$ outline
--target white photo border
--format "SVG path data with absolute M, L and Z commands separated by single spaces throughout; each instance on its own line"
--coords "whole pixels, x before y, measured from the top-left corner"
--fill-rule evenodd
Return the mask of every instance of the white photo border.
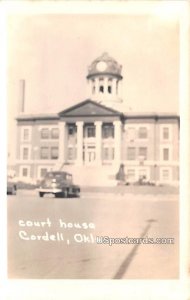
M 188 288 L 190 281 L 188 276 L 190 244 L 190 240 L 188 228 L 190 228 L 189 216 L 190 210 L 189 200 L 190 192 L 189 186 L 190 170 L 190 161 L 189 157 L 190 141 L 189 137 L 190 127 L 189 82 L 189 55 L 190 51 L 189 42 L 189 1 L 182 1 L 177 1 L 114 1 L 57 1 L 59 2 L 49 1 L 9 1 L 2 3 L 0 7 L 1 37 L 2 44 L 0 56 L 1 69 L 0 77 L 2 85 L 0 107 L 0 123 L 2 141 L 1 146 L 1 154 L 5 159 L 1 160 L 0 184 L 1 190 L 1 202 L 0 206 L 1 220 L 1 244 L 5 245 L 0 250 L 1 263 L 0 276 L 2 286 L 1 291 L 3 294 L 1 299 L 16 300 L 14 299 L 25 300 L 52 300 L 73 299 L 84 300 L 88 299 L 95 300 L 103 299 L 107 300 L 118 299 L 129 299 L 133 300 L 144 299 L 155 300 L 159 299 L 169 300 L 190 299 L 190 292 Z M 6 134 L 7 130 L 6 125 L 6 47 L 6 17 L 11 14 L 57 14 L 55 13 L 70 14 L 113 14 L 142 15 L 147 13 L 156 14 L 161 14 L 163 18 L 173 14 L 178 15 L 180 22 L 180 96 L 180 116 L 181 118 L 180 127 L 180 198 L 180 280 L 72 280 L 8 280 L 6 277 L 6 263 L 7 259 L 6 250 L 6 197 L 5 193 L 6 187 L 6 175 L 7 139 Z

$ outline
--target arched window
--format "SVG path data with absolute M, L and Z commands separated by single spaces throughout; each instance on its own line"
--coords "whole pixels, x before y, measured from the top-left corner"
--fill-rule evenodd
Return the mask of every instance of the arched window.
M 112 92 L 112 78 L 110 78 L 112 77 L 108 78 L 108 85 L 107 90 L 108 94 L 111 94 Z
M 102 84 L 99 88 L 100 93 L 104 93 L 104 86 Z

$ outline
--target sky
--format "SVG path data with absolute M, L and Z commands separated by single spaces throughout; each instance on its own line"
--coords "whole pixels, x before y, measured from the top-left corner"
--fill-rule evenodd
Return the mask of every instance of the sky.
M 178 113 L 179 83 L 179 26 L 177 17 L 165 17 L 157 15 L 93 14 L 74 14 L 28 15 L 12 15 L 8 17 L 7 36 L 8 45 L 7 49 L 8 65 L 8 147 L 12 150 L 13 138 L 16 126 L 15 118 L 18 114 L 19 92 L 19 79 L 24 79 L 26 84 L 25 97 L 25 113 L 56 113 L 68 107 L 88 98 L 86 77 L 88 68 L 92 61 L 106 51 L 122 65 L 123 85 L 122 96 L 128 108 L 134 112 L 167 112 Z

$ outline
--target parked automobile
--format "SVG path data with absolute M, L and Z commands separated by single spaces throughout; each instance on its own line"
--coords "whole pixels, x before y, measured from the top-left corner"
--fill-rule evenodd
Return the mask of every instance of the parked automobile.
M 143 176 L 139 178 L 138 181 L 134 182 L 134 185 L 142 185 L 153 186 L 156 184 L 154 183 L 156 182 L 147 180 L 145 176 Z
M 16 195 L 17 190 L 17 186 L 15 182 L 8 176 L 7 179 L 7 194 Z
M 41 181 L 40 186 L 38 190 L 40 198 L 41 197 L 43 197 L 45 193 L 46 194 L 54 194 L 56 198 L 57 197 L 62 197 L 66 198 L 71 197 L 79 197 L 80 195 L 80 187 L 77 185 L 73 184 L 73 181 L 72 174 L 66 172 L 60 171 L 50 171 L 52 172 L 47 172 L 43 180 Z

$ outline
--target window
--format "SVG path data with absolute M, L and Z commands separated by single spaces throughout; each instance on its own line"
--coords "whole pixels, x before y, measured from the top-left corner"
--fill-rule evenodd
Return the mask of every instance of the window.
M 58 147 L 51 147 L 51 159 L 58 159 Z
M 127 150 L 127 160 L 135 160 L 136 158 L 135 147 L 128 147 Z
M 112 92 L 112 87 L 110 86 L 108 86 L 108 93 L 111 94 Z
M 135 139 L 135 128 L 133 127 L 129 127 L 127 130 L 127 135 L 129 140 L 132 141 Z
M 130 181 L 135 181 L 135 170 L 133 169 L 128 169 L 127 172 L 127 180 Z
M 109 78 L 108 81 L 108 85 L 107 90 L 110 95 L 112 92 L 112 78 Z
M 24 128 L 23 131 L 23 139 L 24 141 L 28 141 L 29 139 L 29 129 L 28 128 Z
M 169 170 L 165 169 L 166 170 L 162 170 L 162 179 L 164 180 L 168 180 L 169 178 Z
M 40 178 L 46 177 L 45 176 L 47 172 L 47 168 L 41 168 L 40 171 Z
M 172 179 L 171 174 L 172 176 L 171 169 L 172 168 L 161 168 L 161 173 L 160 174 L 161 176 L 160 177 L 161 181 L 166 182 L 173 180 Z
M 49 137 L 49 129 L 48 128 L 45 128 L 41 129 L 41 138 L 44 139 L 48 139 Z
M 99 91 L 102 93 L 104 93 L 104 86 L 101 85 L 99 88 Z
M 23 150 L 23 160 L 28 160 L 29 158 L 29 148 L 28 147 L 24 147 Z
M 24 178 L 27 179 L 25 178 L 30 178 L 30 166 L 22 165 L 24 166 L 20 166 L 19 171 L 19 176 Z
M 95 127 L 93 126 L 89 127 L 87 127 L 87 136 L 88 138 L 93 137 L 95 137 Z
M 37 178 L 40 179 L 44 178 L 48 176 L 48 172 L 53 170 L 51 169 L 53 168 L 46 166 L 48 165 L 38 165 L 37 168 Z
M 53 128 L 51 131 L 51 138 L 54 139 L 58 139 L 59 137 L 59 129 L 57 128 Z
M 163 160 L 165 161 L 169 160 L 169 148 L 163 148 Z
M 161 145 L 160 150 L 160 159 L 163 161 L 170 161 L 172 158 L 172 149 L 173 149 L 171 145 L 169 144 L 164 144 L 166 145 Z
M 102 154 L 103 160 L 114 160 L 115 150 L 113 147 L 104 147 L 102 152 L 103 152 Z
M 172 124 L 161 124 L 160 127 L 160 140 L 164 142 L 167 141 L 167 142 L 171 141 L 172 137 Z
M 139 157 L 141 157 L 145 159 L 143 160 L 147 160 L 147 148 L 145 147 L 140 147 L 139 150 Z
M 22 168 L 22 176 L 24 177 L 28 177 L 29 173 L 28 175 L 28 168 Z
M 43 159 L 48 159 L 49 157 L 49 148 L 47 147 L 41 147 L 40 152 L 40 158 Z
M 109 160 L 109 149 L 110 148 L 107 147 L 103 148 L 103 160 Z
M 76 159 L 76 148 L 72 147 L 69 147 L 68 150 L 68 160 L 72 160 Z
M 114 127 L 111 125 L 105 125 L 107 126 L 103 126 L 103 138 L 107 138 L 114 137 Z
M 31 140 L 31 137 L 32 127 L 28 126 L 24 126 L 22 127 L 21 128 L 21 141 L 23 142 L 27 142 Z
M 68 130 L 68 135 L 71 136 L 75 135 L 76 131 L 76 126 L 74 125 L 69 125 Z
M 139 139 L 146 139 L 147 137 L 147 128 L 145 127 L 139 127 L 138 136 Z
M 168 140 L 169 138 L 169 128 L 167 127 L 163 127 L 163 132 L 162 130 L 163 137 L 162 135 L 163 139 L 164 140 Z

